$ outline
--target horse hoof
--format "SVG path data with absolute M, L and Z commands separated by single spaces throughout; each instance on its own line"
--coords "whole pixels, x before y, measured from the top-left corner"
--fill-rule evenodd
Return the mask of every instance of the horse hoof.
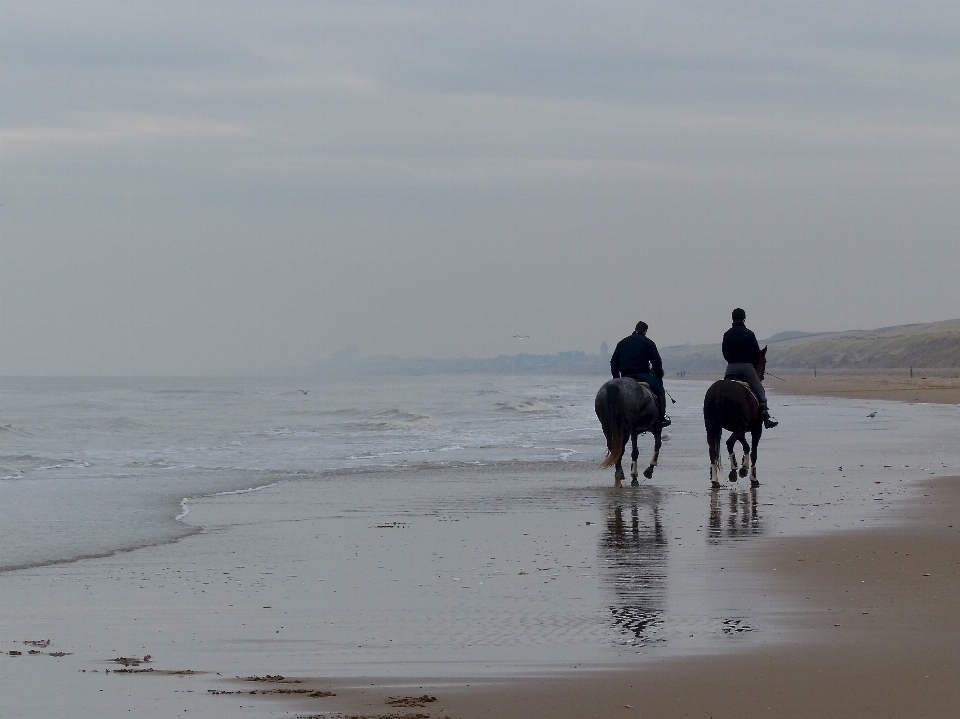
M 718 481 L 713 481 L 711 485 L 712 489 L 718 489 L 722 486 L 721 485 Z
M 638 487 L 640 483 L 639 482 L 636 476 L 634 474 L 631 484 L 632 487 Z
M 737 481 L 737 474 L 735 471 L 731 471 L 728 476 L 728 481 L 732 483 L 738 482 Z
M 741 478 L 745 478 L 748 474 L 748 470 L 746 467 L 742 467 L 739 471 L 739 475 Z
M 638 477 L 638 473 L 634 472 L 635 473 L 631 473 L 632 480 L 635 481 L 636 481 Z
M 653 467 L 649 467 L 643 471 L 643 476 L 647 479 L 651 479 L 653 475 Z
M 760 484 L 758 480 L 752 478 L 751 483 L 751 487 L 754 488 L 759 487 Z

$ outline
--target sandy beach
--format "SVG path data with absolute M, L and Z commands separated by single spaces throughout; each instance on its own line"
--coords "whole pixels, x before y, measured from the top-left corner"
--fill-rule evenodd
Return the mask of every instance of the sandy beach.
M 444 699 L 455 715 L 465 717 L 583 717 L 638 716 L 727 718 L 757 716 L 793 718 L 840 717 L 960 717 L 960 620 L 956 611 L 956 597 L 960 595 L 960 477 L 947 477 L 922 483 L 902 510 L 899 526 L 794 538 L 751 547 L 756 569 L 794 610 L 788 610 L 789 622 L 802 631 L 794 644 L 724 655 L 676 659 L 637 671 L 608 673 L 598 676 L 526 680 L 446 693 Z M 802 395 L 952 404 L 960 403 L 960 379 L 944 376 L 925 378 L 918 371 L 915 379 L 880 375 L 808 376 L 784 375 L 785 382 L 767 380 L 771 395 Z
M 173 542 L 104 557 L 0 573 L 3 717 L 223 716 L 439 719 L 646 716 L 739 716 L 828 717 L 960 716 L 960 623 L 952 607 L 960 582 L 960 477 L 926 461 L 936 455 L 956 466 L 953 408 L 880 401 L 878 417 L 867 417 L 875 398 L 812 402 L 798 393 L 779 407 L 792 439 L 770 432 L 758 492 L 734 485 L 708 490 L 697 423 L 702 385 L 678 388 L 675 416 L 682 429 L 671 440 L 652 484 L 616 491 L 594 460 L 397 466 L 391 471 L 364 469 L 191 500 L 183 524 L 197 532 Z M 549 446 L 564 453 L 596 447 L 580 429 L 581 439 L 559 435 Z M 828 417 L 831 440 L 814 459 L 804 457 Z
M 782 373 L 782 380 L 768 377 L 765 384 L 769 395 L 807 395 L 831 397 L 886 400 L 925 403 L 960 404 L 960 380 L 955 372 L 947 372 L 943 370 L 931 371 L 929 375 L 917 369 L 912 379 L 904 370 L 897 374 L 821 374 L 817 378 L 807 373 L 802 375 Z
M 438 704 L 422 704 L 429 716 L 508 718 L 695 717 L 725 718 L 764 716 L 789 718 L 842 717 L 960 717 L 960 626 L 955 603 L 960 589 L 960 476 L 923 483 L 918 496 L 906 506 L 901 527 L 832 534 L 751 546 L 752 559 L 770 591 L 781 594 L 788 622 L 800 631 L 792 644 L 728 654 L 668 660 L 633 671 L 492 682 L 452 688 L 442 684 L 422 683 L 423 692 L 437 697 Z M 315 680 L 307 686 L 333 686 L 352 703 L 351 711 L 383 716 L 390 697 L 399 694 L 397 686 L 377 688 Z

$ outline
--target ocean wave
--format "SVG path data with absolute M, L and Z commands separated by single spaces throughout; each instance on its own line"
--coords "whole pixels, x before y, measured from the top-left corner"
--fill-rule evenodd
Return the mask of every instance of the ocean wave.
M 515 402 L 498 402 L 494 404 L 499 409 L 508 411 L 529 412 L 556 412 L 557 408 L 544 402 L 536 398 Z
M 0 461 L 25 462 L 47 462 L 51 459 L 31 454 L 22 454 L 20 455 L 0 455 Z
M 432 419 L 428 416 L 396 409 L 390 409 L 374 415 L 369 418 L 340 423 L 340 426 L 354 428 L 379 430 L 425 428 L 434 427 L 435 425 Z
M 373 453 L 356 454 L 346 457 L 351 460 L 376 459 L 391 456 L 400 456 L 416 454 L 428 454 L 462 450 L 463 448 L 457 445 L 453 445 L 434 449 L 427 448 L 423 449 L 398 450 Z
M 85 461 L 81 461 L 70 459 L 60 460 L 58 463 L 44 466 L 37 467 L 36 469 L 41 470 L 60 469 L 70 467 L 90 467 L 89 463 Z
M 31 434 L 20 428 L 15 427 L 11 424 L 4 425 L 0 425 L 0 432 L 7 433 L 19 436 L 31 436 Z
M 351 407 L 347 408 L 342 408 L 330 410 L 321 410 L 318 412 L 311 411 L 311 414 L 317 414 L 321 416 L 333 416 L 331 417 L 350 415 L 356 416 L 362 414 L 361 410 Z
M 130 462 L 124 466 L 131 467 L 143 467 L 166 468 L 171 468 L 172 466 L 168 460 L 164 458 L 158 458 L 150 461 L 136 461 Z
M 278 486 L 281 482 L 273 482 L 273 483 L 240 489 L 217 492 L 207 495 L 201 495 L 204 497 L 216 497 L 245 494 L 262 490 Z M 175 518 L 176 521 L 182 522 L 190 513 L 190 497 L 183 497 L 180 503 L 181 511 Z
M 304 437 L 313 438 L 324 434 L 320 429 L 310 429 L 287 427 L 286 426 L 262 430 L 256 432 L 256 436 L 265 437 Z
M 104 423 L 109 429 L 116 430 L 141 429 L 146 426 L 142 423 L 125 416 L 121 416 L 119 417 L 109 418 Z
M 22 454 L 18 455 L 0 455 L 0 473 L 3 479 L 23 479 L 31 472 L 56 469 L 83 467 L 90 467 L 89 463 L 85 461 L 66 458 L 47 457 L 29 454 Z

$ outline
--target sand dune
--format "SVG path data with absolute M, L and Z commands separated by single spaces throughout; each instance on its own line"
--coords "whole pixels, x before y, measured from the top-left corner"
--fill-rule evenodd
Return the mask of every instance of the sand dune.
M 806 368 L 868 370 L 915 367 L 920 368 L 960 368 L 960 318 L 933 323 L 904 325 L 875 329 L 819 334 L 783 339 L 797 333 L 782 333 L 762 342 L 768 344 L 768 369 L 785 368 L 802 369 Z M 698 345 L 663 348 L 661 352 L 668 375 L 671 371 L 710 372 L 721 371 L 724 365 L 719 343 L 707 345 Z

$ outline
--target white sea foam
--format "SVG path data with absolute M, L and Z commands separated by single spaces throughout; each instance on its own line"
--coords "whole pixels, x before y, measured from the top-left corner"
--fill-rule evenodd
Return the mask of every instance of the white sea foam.
M 279 482 L 272 483 L 243 489 L 224 491 L 212 493 L 206 496 L 214 497 L 245 494 L 262 490 L 277 486 L 281 483 Z M 181 504 L 182 512 L 175 517 L 176 521 L 183 521 L 190 513 L 190 498 L 186 497 L 181 500 Z

